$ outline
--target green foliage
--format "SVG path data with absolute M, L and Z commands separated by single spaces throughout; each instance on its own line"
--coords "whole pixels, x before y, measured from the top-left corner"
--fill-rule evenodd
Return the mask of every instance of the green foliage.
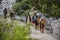
M 8 22 L 7 20 L 3 20 L 1 21 L 0 22 L 0 40 L 32 40 L 30 37 L 30 30 L 28 26 L 26 25 L 22 26 L 24 25 L 19 25 L 18 21 L 14 21 Z
M 29 32 L 30 32 L 28 28 L 24 28 L 24 26 L 18 26 L 18 24 L 14 30 L 14 32 L 11 40 L 29 40 L 29 36 L 28 36 Z M 28 37 L 28 38 L 27 37 Z
M 16 2 L 21 2 L 21 0 L 16 0 Z
M 36 10 L 38 10 L 43 13 L 48 15 L 49 16 L 54 17 L 58 17 L 59 16 L 60 18 L 59 12 L 58 12 L 60 9 L 60 0 L 52 0 L 54 1 L 50 0 L 21 0 L 21 2 L 16 2 L 21 4 L 21 6 L 17 7 L 16 8 L 20 10 L 21 8 L 23 12 L 24 15 L 26 9 L 27 11 L 29 8 L 29 10 L 33 7 L 35 7 Z M 26 4 L 28 5 L 26 7 L 25 3 Z M 18 8 L 21 7 L 20 9 Z M 18 1 L 19 0 L 17 0 L 17 1 Z M 18 5 L 18 4 L 17 3 L 17 5 Z M 24 6 L 25 5 L 25 8 Z M 20 12 L 19 11 L 19 13 L 20 13 Z
M 21 2 L 17 2 L 13 7 L 18 15 L 23 15 L 24 14 L 26 10 L 30 9 L 30 8 L 27 3 L 27 0 L 22 0 L 24 1 L 21 0 Z M 18 1 L 19 0 L 17 0 L 17 1 Z
M 9 40 L 10 39 L 9 36 L 10 30 L 11 32 L 10 28 L 14 26 L 12 23 L 13 22 L 9 22 L 8 24 L 7 20 L 4 20 L 0 21 L 0 33 L 1 37 L 0 35 L 0 40 Z

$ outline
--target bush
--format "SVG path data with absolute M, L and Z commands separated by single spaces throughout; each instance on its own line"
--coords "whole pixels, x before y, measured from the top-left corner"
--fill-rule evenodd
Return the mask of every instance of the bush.
M 7 20 L 4 20 L 0 21 L 0 40 L 32 40 L 30 37 L 30 31 L 28 26 L 26 25 L 24 25 L 26 26 L 20 25 L 14 21 L 8 22 Z

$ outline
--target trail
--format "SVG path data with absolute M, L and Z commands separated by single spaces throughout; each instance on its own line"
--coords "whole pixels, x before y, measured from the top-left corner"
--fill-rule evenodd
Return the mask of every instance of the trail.
M 48 33 L 47 33 L 46 29 L 44 34 L 43 34 L 38 30 L 36 31 L 34 27 L 31 27 L 31 38 L 34 38 L 38 40 L 56 40 L 56 38 L 55 38 Z

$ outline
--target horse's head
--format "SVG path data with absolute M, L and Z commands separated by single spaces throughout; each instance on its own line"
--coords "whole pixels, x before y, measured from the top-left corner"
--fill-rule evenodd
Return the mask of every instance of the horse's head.
M 46 21 L 44 18 L 40 20 L 43 21 L 45 24 L 46 22 Z

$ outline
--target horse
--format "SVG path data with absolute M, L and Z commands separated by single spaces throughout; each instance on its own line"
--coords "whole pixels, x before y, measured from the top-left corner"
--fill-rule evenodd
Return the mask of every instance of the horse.
M 35 29 L 37 30 L 39 24 L 40 24 L 39 20 L 40 22 L 40 18 L 37 16 L 35 16 L 35 18 L 32 19 L 32 23 L 35 24 Z M 33 17 L 34 17 L 34 16 L 33 16 Z
M 44 18 L 40 20 L 40 32 L 41 30 L 43 34 L 44 32 L 44 28 L 46 21 Z

